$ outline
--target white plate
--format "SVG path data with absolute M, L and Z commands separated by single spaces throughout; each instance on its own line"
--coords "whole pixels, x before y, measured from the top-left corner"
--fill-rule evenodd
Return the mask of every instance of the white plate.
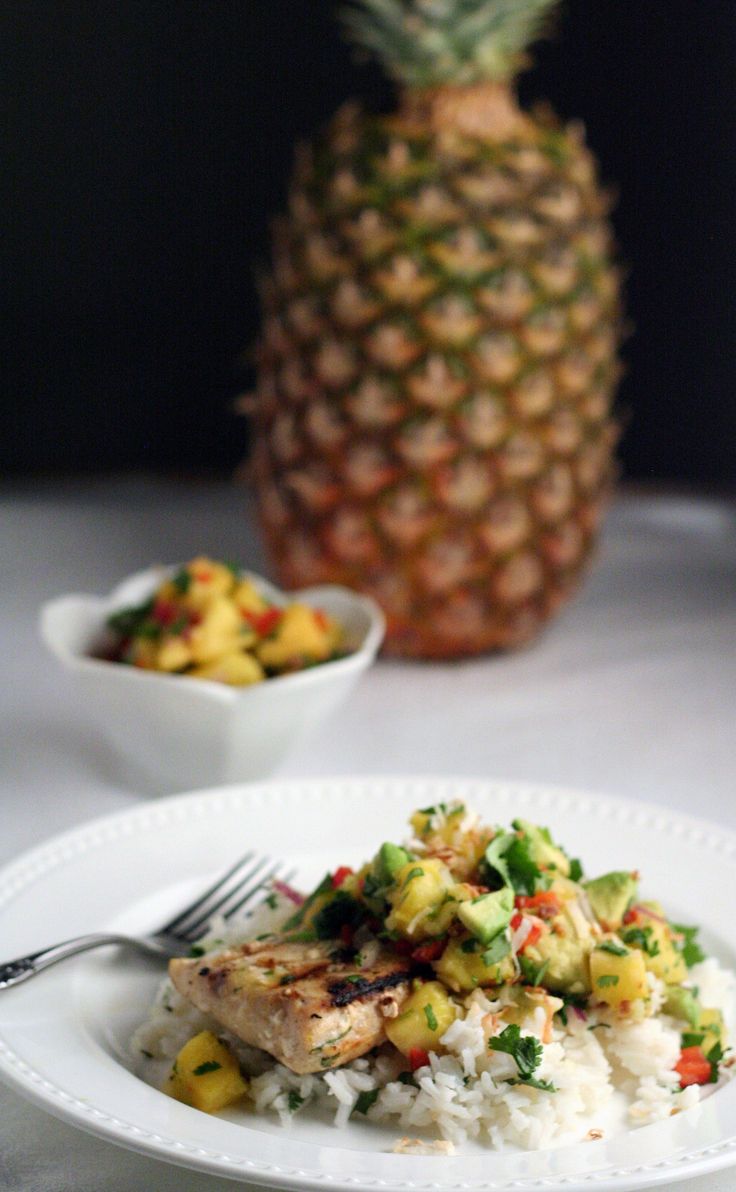
M 736 834 L 651 806 L 551 788 L 449 778 L 374 778 L 274 782 L 178 796 L 88 824 L 27 854 L 0 873 L 0 936 L 3 959 L 73 934 L 112 927 L 141 930 L 154 926 L 248 846 L 295 860 L 306 884 L 337 864 L 359 862 L 383 840 L 403 836 L 407 813 L 419 806 L 459 796 L 492 821 L 506 822 L 516 814 L 547 824 L 591 873 L 612 868 L 640 868 L 645 892 L 662 899 L 675 919 L 702 923 L 705 946 L 727 964 L 736 965 L 736 924 L 732 911 Z M 395 1156 L 389 1150 L 398 1132 L 358 1121 L 342 1131 L 299 1114 L 290 1129 L 240 1111 L 213 1118 L 179 1104 L 141 1082 L 132 1072 L 125 1041 L 145 1012 L 161 974 L 154 965 L 132 954 L 107 950 L 60 965 L 26 984 L 0 994 L 0 1076 L 51 1113 L 108 1140 L 184 1166 L 248 1182 L 288 1188 L 439 1190 L 607 1190 L 661 1186 L 736 1162 L 736 1080 L 681 1115 L 600 1142 L 583 1142 L 538 1152 L 495 1152 L 472 1144 L 452 1158 Z

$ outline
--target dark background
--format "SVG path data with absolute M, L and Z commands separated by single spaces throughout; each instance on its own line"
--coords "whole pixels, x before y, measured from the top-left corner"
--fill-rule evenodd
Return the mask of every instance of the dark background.
M 371 104 L 385 104 L 391 91 L 375 66 L 356 64 L 337 32 L 331 0 L 16 0 L 0 8 L 4 65 L 12 90 L 2 303 L 4 380 L 0 416 L 0 466 L 5 474 L 142 469 L 228 474 L 246 451 L 246 427 L 230 411 L 241 381 L 237 361 L 258 325 L 252 274 L 266 253 L 268 218 L 283 205 L 294 143 L 320 125 L 345 97 L 361 93 Z M 535 69 L 522 83 L 523 98 L 548 97 L 563 116 L 584 118 L 605 179 L 621 191 L 614 222 L 630 272 L 627 309 L 637 332 L 626 345 L 627 373 L 620 398 L 629 426 L 621 449 L 628 476 L 726 487 L 736 483 L 736 361 L 734 352 L 736 0 L 566 0 L 555 38 L 538 49 Z

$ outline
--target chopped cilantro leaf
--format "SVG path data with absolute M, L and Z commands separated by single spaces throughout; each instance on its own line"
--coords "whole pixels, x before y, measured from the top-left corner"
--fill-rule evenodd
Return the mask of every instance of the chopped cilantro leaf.
M 544 886 L 545 880 L 541 870 L 531 856 L 531 842 L 526 835 L 520 835 L 514 832 L 498 832 L 488 846 L 485 853 L 485 863 L 503 882 L 517 893 L 531 895 Z
M 624 956 L 628 955 L 628 951 L 626 947 L 621 946 L 614 941 L 607 940 L 597 946 L 597 950 L 618 956 Z
M 432 1031 L 437 1031 L 438 1025 L 435 1013 L 431 1004 L 427 1004 L 423 1008 L 428 1027 Z
M 190 948 L 188 956 L 191 958 L 196 958 L 205 955 L 206 950 L 202 945 L 196 944 Z
M 533 1075 L 541 1062 L 543 1051 L 541 1042 L 534 1035 L 522 1035 L 518 1024 L 510 1024 L 499 1035 L 489 1039 L 488 1046 L 492 1050 L 509 1054 L 515 1061 L 518 1073 L 518 1080 L 508 1082 L 525 1084 L 547 1091 L 556 1091 L 553 1085 L 548 1082 L 539 1080 Z
M 485 865 L 499 877 L 504 885 L 511 886 L 511 879 L 505 857 L 506 852 L 512 842 L 515 838 L 513 833 L 499 831 L 490 842 L 485 851 Z
M 601 988 L 615 987 L 619 982 L 619 976 L 612 974 L 603 974 L 596 979 L 596 985 Z
M 415 867 L 408 873 L 402 885 L 402 890 L 406 888 L 408 884 L 417 878 L 424 876 L 425 871 L 420 867 Z
M 309 928 L 299 931 L 288 933 L 288 942 L 296 942 L 311 943 L 316 941 L 318 937 L 316 931 Z
M 659 943 L 653 936 L 651 927 L 647 927 L 631 926 L 621 933 L 621 937 L 624 942 L 643 951 L 647 956 L 654 957 L 660 954 L 660 950 Z
M 570 868 L 569 879 L 575 882 L 579 882 L 583 876 L 583 868 L 579 858 L 570 858 Z
M 289 1090 L 287 1097 L 287 1105 L 289 1112 L 293 1113 L 297 1111 L 304 1102 L 304 1098 L 295 1090 Z
M 123 637 L 131 637 L 136 635 L 140 627 L 152 610 L 155 601 L 151 598 L 139 606 L 125 608 L 110 615 L 107 620 L 108 627 Z
M 506 935 L 502 933 L 497 936 L 483 953 L 482 958 L 484 965 L 490 967 L 497 964 L 506 956 L 511 952 L 511 945 L 509 940 Z
M 532 984 L 537 987 L 540 986 L 550 964 L 550 959 L 546 959 L 534 973 Z
M 333 899 L 318 911 L 313 920 L 313 927 L 319 939 L 334 939 L 340 936 L 341 929 L 345 926 L 356 927 L 364 917 L 364 910 L 360 903 L 345 891 L 338 890 Z
M 191 586 L 192 580 L 192 574 L 185 568 L 183 568 L 170 579 L 172 584 L 180 594 L 186 594 Z
M 719 1065 L 724 1056 L 724 1052 L 719 1041 L 718 1041 L 708 1053 L 706 1057 L 711 1066 L 710 1082 L 714 1083 L 718 1080 L 719 1072 Z
M 162 636 L 163 628 L 158 622 L 146 620 L 138 625 L 134 635 L 139 638 L 150 640 L 156 640 Z
M 682 1048 L 686 1048 L 695 1046 L 699 1046 L 703 1043 L 704 1037 L 704 1033 L 690 1032 L 684 1032 L 681 1037 L 681 1044 Z
M 517 893 L 532 895 L 538 890 L 543 883 L 543 877 L 542 872 L 531 856 L 531 841 L 527 835 L 515 836 L 506 852 L 505 857 L 511 879 L 511 883 Z
M 222 1066 L 219 1062 L 210 1060 L 212 1061 L 205 1061 L 197 1067 L 193 1069 L 193 1075 L 198 1077 L 214 1071 L 220 1070 Z
M 378 1089 L 368 1091 L 364 1091 L 359 1094 L 352 1111 L 354 1113 L 367 1114 L 368 1110 L 374 1105 L 378 1097 L 379 1093 Z
M 556 1092 L 557 1090 L 553 1083 L 548 1081 L 540 1080 L 534 1077 L 529 1077 L 524 1079 L 514 1080 L 512 1079 L 505 1082 L 510 1085 L 522 1084 L 529 1086 L 548 1092 Z
M 409 1071 L 403 1071 L 398 1074 L 397 1081 L 405 1085 L 417 1088 L 418 1086 L 413 1074 Z
M 460 948 L 463 953 L 475 953 L 479 942 L 473 937 L 471 936 L 461 942 Z
M 672 924 L 673 930 L 683 937 L 681 941 L 675 940 L 675 945 L 679 948 L 686 966 L 689 968 L 705 959 L 705 954 L 696 940 L 699 928 L 680 924 Z

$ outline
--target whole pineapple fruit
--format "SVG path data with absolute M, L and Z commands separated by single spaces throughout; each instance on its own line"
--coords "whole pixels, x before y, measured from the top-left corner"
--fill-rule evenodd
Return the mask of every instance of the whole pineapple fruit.
M 356 42 L 377 54 L 400 86 L 396 114 L 373 118 L 351 103 L 340 110 L 317 145 L 299 150 L 288 215 L 276 225 L 272 275 L 263 283 L 264 319 L 254 417 L 253 471 L 262 521 L 279 579 L 289 587 L 329 580 L 373 594 L 387 614 L 389 653 L 446 659 L 526 642 L 574 590 L 589 556 L 611 481 L 616 430 L 609 411 L 618 375 L 619 287 L 604 196 L 580 125 L 563 127 L 549 111 L 521 110 L 512 87 L 528 46 L 556 0 L 353 0 L 345 19 Z

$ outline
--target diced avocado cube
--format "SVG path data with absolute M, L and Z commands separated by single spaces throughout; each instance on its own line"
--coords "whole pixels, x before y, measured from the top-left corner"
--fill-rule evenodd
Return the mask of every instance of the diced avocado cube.
M 552 932 L 543 933 L 537 942 L 524 950 L 523 957 L 527 964 L 528 969 L 543 974 L 534 982 L 553 992 L 573 994 L 584 993 L 590 991 L 590 982 L 588 958 L 591 947 L 591 941 L 578 938 L 572 934 L 558 935 Z
M 513 827 L 518 831 L 523 832 L 529 841 L 531 859 L 543 870 L 555 869 L 566 877 L 570 872 L 570 862 L 562 849 L 555 845 L 548 829 L 519 818 L 513 821 Z
M 385 842 L 379 850 L 374 862 L 374 872 L 380 881 L 387 884 L 392 881 L 395 875 L 410 859 L 409 855 L 406 850 L 390 842 Z
M 508 926 L 514 909 L 514 892 L 508 887 L 504 887 L 497 891 L 482 895 L 470 901 L 458 903 L 457 916 L 464 925 L 482 944 L 487 945 Z
M 620 927 L 627 908 L 637 895 L 638 885 L 636 877 L 629 872 L 615 871 L 582 883 L 595 916 L 607 930 L 616 930 Z
M 697 1026 L 700 1012 L 700 1008 L 697 998 L 692 990 L 679 985 L 670 985 L 665 988 L 666 992 L 663 1008 L 664 1012 L 688 1023 L 693 1027 Z

